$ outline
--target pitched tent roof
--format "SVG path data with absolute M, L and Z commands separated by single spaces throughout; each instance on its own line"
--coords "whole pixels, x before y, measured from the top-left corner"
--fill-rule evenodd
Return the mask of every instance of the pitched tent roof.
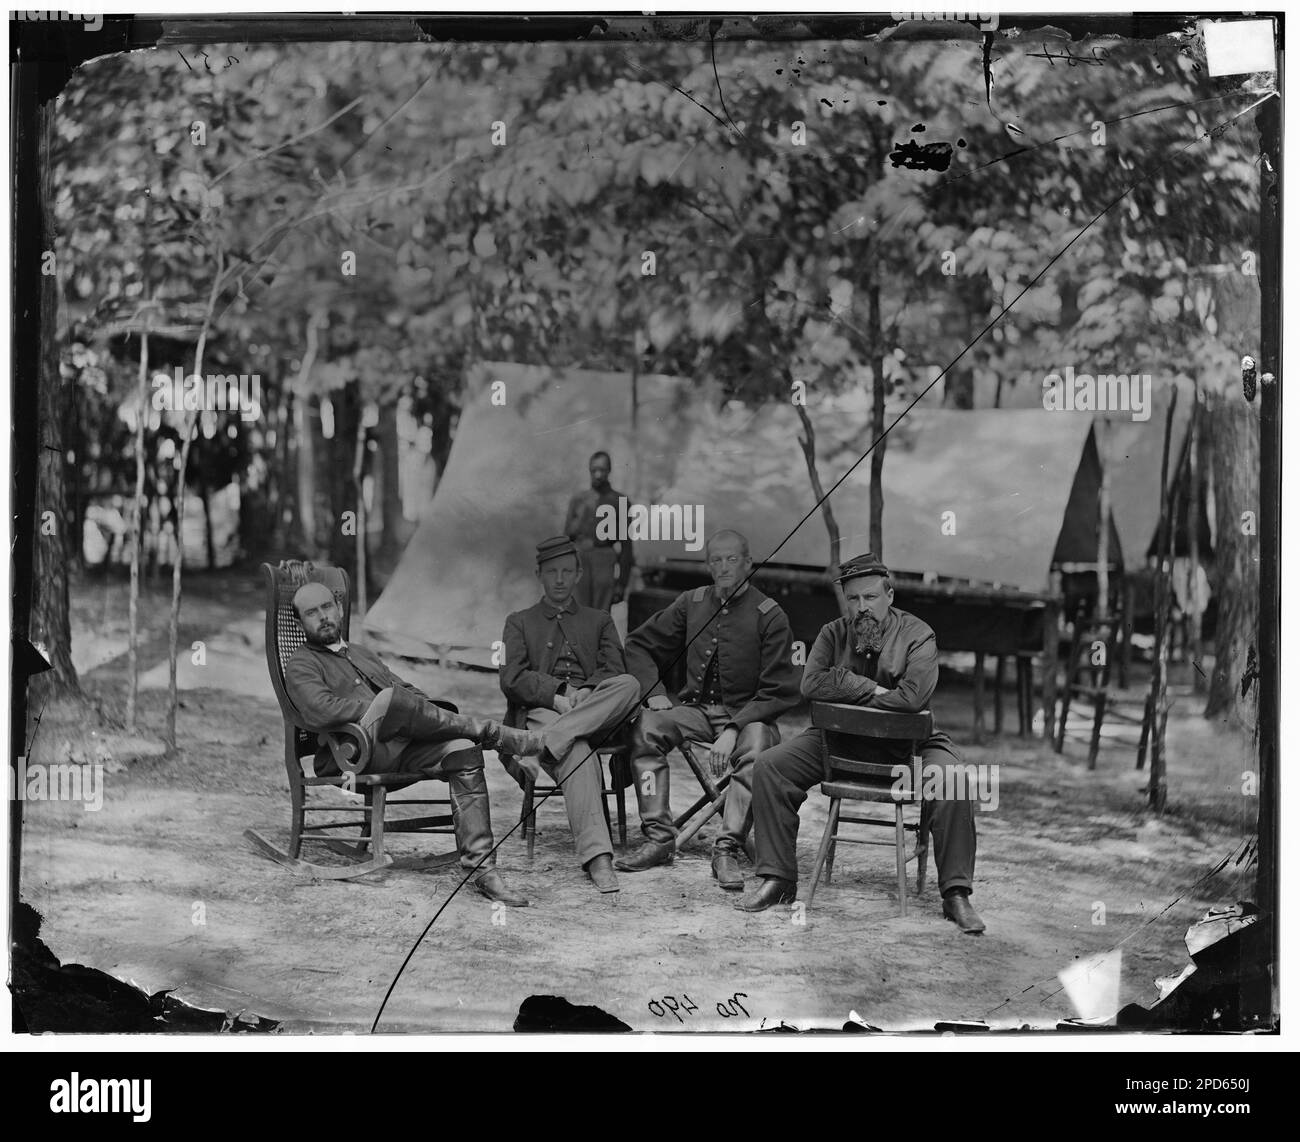
M 587 461 L 594 450 L 609 450 L 613 462 L 612 485 L 630 496 L 643 496 L 642 487 L 662 486 L 670 477 L 690 400 L 690 381 L 659 375 L 641 376 L 637 383 L 637 420 L 634 447 L 631 375 L 493 363 L 482 365 L 468 383 L 465 405 L 441 482 L 387 586 L 366 617 L 364 626 L 391 652 L 421 657 L 433 652 L 483 666 L 491 664 L 493 642 L 500 639 L 507 613 L 533 604 L 541 594 L 533 574 L 535 544 L 561 531 L 570 496 L 588 485 Z M 493 404 L 494 382 L 502 382 L 504 403 Z
M 898 571 L 925 572 L 1034 591 L 1046 588 L 1052 563 L 1060 560 L 1087 561 L 1095 558 L 1099 465 L 1091 437 L 1092 417 L 1042 410 L 954 410 L 917 407 L 887 436 L 883 467 L 883 559 Z M 674 482 L 663 496 L 669 502 L 705 504 L 706 532 L 733 526 L 747 535 L 755 560 L 823 569 L 829 561 L 829 543 L 797 438 L 799 419 L 792 407 L 772 405 L 753 410 L 731 407 L 718 412 L 701 409 Z M 825 490 L 843 476 L 869 445 L 867 410 L 842 401 L 807 410 L 816 430 L 818 465 Z M 847 556 L 868 549 L 870 457 L 863 460 L 830 496 Z M 639 545 L 639 559 L 703 559 L 680 542 L 652 541 Z
M 1193 388 L 1190 382 L 1175 381 L 1153 387 L 1152 412 L 1146 421 L 1136 421 L 1128 414 L 1098 415 L 1101 457 L 1108 467 L 1112 513 L 1122 541 L 1126 571 L 1143 568 L 1156 536 L 1161 508 L 1160 470 L 1167 413 L 1174 386 L 1178 391 L 1172 426 L 1169 459 L 1169 478 L 1173 478 L 1186 445 L 1192 410 Z M 1205 525 L 1201 550 L 1208 550 L 1208 525 Z

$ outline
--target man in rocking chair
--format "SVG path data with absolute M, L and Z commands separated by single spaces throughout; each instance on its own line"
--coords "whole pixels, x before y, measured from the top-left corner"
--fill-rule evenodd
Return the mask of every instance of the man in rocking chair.
M 448 782 L 461 867 L 467 870 L 480 867 L 474 885 L 483 896 L 511 907 L 528 906 L 527 898 L 508 889 L 496 868 L 482 748 L 502 749 L 521 757 L 544 753 L 546 743 L 543 734 L 506 728 L 492 721 L 455 713 L 438 706 L 422 691 L 394 674 L 372 650 L 342 640 L 342 611 L 332 592 L 320 583 L 307 583 L 296 592 L 292 602 L 307 639 L 285 666 L 285 683 L 288 694 L 312 731 L 322 732 L 359 722 L 371 744 L 370 772 L 410 773 L 414 779 L 440 779 Z M 316 774 L 322 776 L 340 773 L 323 739 L 315 757 Z

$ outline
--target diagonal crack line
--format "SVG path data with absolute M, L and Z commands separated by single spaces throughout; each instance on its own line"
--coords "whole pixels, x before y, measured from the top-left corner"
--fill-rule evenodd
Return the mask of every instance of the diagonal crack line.
M 1197 137 L 1150 167 L 1108 203 L 1034 275 L 1015 297 L 976 334 L 957 355 L 894 419 L 848 469 L 795 525 L 777 547 L 763 561 L 757 561 L 739 585 L 716 606 L 715 616 L 745 589 L 758 570 L 772 560 L 873 450 L 928 393 L 1020 300 L 1074 244 L 1118 203 L 1171 162 L 1175 156 L 1239 119 L 1275 95 L 1271 93 Z M 393 991 L 417 950 L 449 904 L 509 837 L 525 823 L 529 816 L 522 816 L 465 875 L 435 912 L 407 952 L 386 991 L 371 1026 L 371 1033 L 375 1032 Z M 599 766 L 598 750 L 639 715 L 635 711 L 621 723 L 609 729 L 599 741 L 593 740 L 588 754 L 570 774 L 595 759 Z M 654 684 L 642 694 L 642 702 L 688 652 L 690 645 L 709 627 L 706 623 L 658 675 Z M 567 777 L 554 782 L 558 791 Z

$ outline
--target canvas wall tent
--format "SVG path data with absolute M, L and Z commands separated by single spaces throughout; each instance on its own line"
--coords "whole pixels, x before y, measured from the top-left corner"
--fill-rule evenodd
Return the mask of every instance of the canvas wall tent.
M 1161 506 L 1160 471 L 1167 414 L 1174 387 L 1178 392 L 1171 432 L 1168 475 L 1171 482 L 1181 478 L 1185 485 L 1185 473 L 1179 476 L 1188 446 L 1194 390 L 1190 380 L 1181 378 L 1154 388 L 1151 418 L 1137 422 L 1128 414 L 1109 414 L 1096 418 L 1104 424 L 1099 433 L 1101 455 L 1109 470 L 1112 511 L 1123 545 L 1125 570 L 1130 573 L 1146 569 L 1148 555 L 1155 551 Z M 1208 520 L 1203 509 L 1200 513 L 1199 546 L 1201 559 L 1210 559 L 1211 543 Z M 1185 518 L 1180 511 L 1179 527 L 1182 540 L 1178 549 L 1185 549 Z
M 612 486 L 640 499 L 670 481 L 692 396 L 690 381 L 659 375 L 638 377 L 635 434 L 631 375 L 503 364 L 483 364 L 468 382 L 463 412 L 442 480 L 385 590 L 365 618 L 366 631 L 389 652 L 419 657 L 442 656 L 481 666 L 491 666 L 493 641 L 500 640 L 506 614 L 535 602 L 540 594 L 533 574 L 535 544 L 561 531 L 570 495 L 588 485 L 587 464 L 590 453 L 603 448 L 613 454 Z
M 387 587 L 366 618 L 366 630 L 391 653 L 444 657 L 488 667 L 506 615 L 537 600 L 532 551 L 537 541 L 560 530 L 569 497 L 586 484 L 586 459 L 599 447 L 614 454 L 613 485 L 637 502 L 702 506 L 705 532 L 732 525 L 748 534 L 755 558 L 817 574 L 827 565 L 829 545 L 796 438 L 799 417 L 789 405 L 717 408 L 714 393 L 679 377 L 639 377 L 635 409 L 630 375 L 488 363 L 474 376 L 443 479 Z M 1041 410 L 950 410 L 923 406 L 915 409 L 889 434 L 884 467 L 884 558 L 898 570 L 1028 592 L 1045 591 L 1054 564 L 1095 559 L 1100 469 L 1090 416 Z M 858 392 L 809 408 L 817 430 L 819 470 L 828 489 L 868 447 L 866 396 Z M 868 548 L 869 461 L 862 462 L 831 496 L 848 555 Z M 639 566 L 690 561 L 704 574 L 703 556 L 680 539 L 637 542 Z M 1113 527 L 1110 548 L 1117 562 L 1125 550 Z M 504 383 L 504 404 L 493 404 L 494 382 Z
M 1100 470 L 1090 416 L 1038 410 L 959 410 L 916 408 L 887 437 L 884 464 L 883 557 L 894 569 L 1034 591 L 1046 590 L 1055 562 L 1095 560 Z M 827 566 L 830 546 L 797 440 L 798 420 L 792 407 L 772 405 L 757 409 L 700 410 L 673 484 L 664 493 L 665 501 L 704 504 L 708 531 L 732 526 L 748 535 L 754 559 L 815 570 Z M 818 467 L 827 490 L 847 472 L 870 444 L 867 411 L 846 400 L 808 411 L 817 431 Z M 868 549 L 870 467 L 864 459 L 830 496 L 847 556 Z M 659 541 L 639 545 L 639 560 L 703 560 L 679 542 Z M 1112 551 L 1118 555 L 1121 544 L 1112 524 Z

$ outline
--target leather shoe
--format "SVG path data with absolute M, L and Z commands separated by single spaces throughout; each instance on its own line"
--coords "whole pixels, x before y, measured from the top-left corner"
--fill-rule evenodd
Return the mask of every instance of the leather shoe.
M 589 878 L 601 893 L 618 893 L 620 889 L 614 873 L 610 854 L 601 854 L 588 862 L 584 867 Z
M 525 907 L 529 906 L 529 900 L 525 897 L 509 890 L 499 873 L 494 869 L 482 874 L 475 882 L 475 886 L 481 895 L 492 901 L 503 903 L 508 907 Z
M 614 863 L 614 867 L 620 871 L 631 872 L 643 871 L 659 865 L 667 865 L 673 863 L 674 847 L 671 843 L 660 843 L 646 840 L 631 853 Z
M 734 854 L 727 850 L 717 850 L 712 857 L 712 874 L 722 889 L 730 891 L 742 891 L 744 886 L 744 878 L 737 860 Z
M 748 912 L 760 912 L 777 905 L 794 903 L 797 892 L 797 883 L 774 877 L 765 877 L 754 891 L 734 905 L 736 909 Z
M 967 895 L 959 891 L 943 898 L 943 913 L 946 918 L 956 923 L 964 933 L 979 934 L 985 930 L 985 925 L 971 904 Z

